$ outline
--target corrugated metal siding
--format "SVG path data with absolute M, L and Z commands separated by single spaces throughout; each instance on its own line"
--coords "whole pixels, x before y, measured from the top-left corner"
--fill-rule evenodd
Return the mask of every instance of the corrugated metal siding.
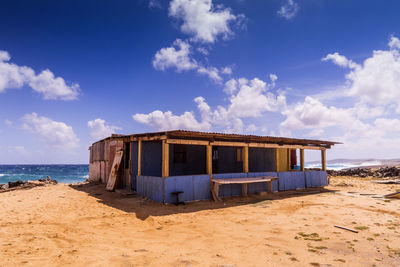
M 165 177 L 165 195 L 167 203 L 174 203 L 176 199 L 171 193 L 175 191 L 183 191 L 184 193 L 180 195 L 180 201 L 189 201 L 211 199 L 210 182 L 210 175 L 194 175 L 192 176 L 181 176 Z
M 279 181 L 279 190 L 285 191 L 286 190 L 294 190 L 298 188 L 305 188 L 305 176 L 304 172 L 299 172 L 295 171 L 297 172 L 280 172 L 278 173 Z
M 242 186 L 239 184 L 224 184 L 226 185 L 221 185 L 220 188 L 219 196 L 225 197 L 234 196 L 240 196 L 242 193 Z M 215 174 L 214 173 L 213 178 L 218 179 L 237 178 L 247 177 L 247 173 L 225 173 L 223 174 Z
M 254 183 L 248 185 L 248 192 L 249 194 L 253 194 L 261 192 L 266 192 L 267 190 L 267 183 Z M 278 174 L 275 172 L 255 172 L 251 173 L 248 173 L 248 177 L 252 177 L 271 176 L 278 177 Z M 272 186 L 272 190 L 275 191 L 273 192 L 278 191 L 278 181 L 273 181 Z
M 326 171 L 309 171 L 305 172 L 305 181 L 307 188 L 312 187 L 318 187 L 327 186 L 328 184 L 327 174 Z
M 137 176 L 137 194 L 151 199 L 153 200 L 161 203 L 163 200 L 163 184 L 162 177 L 146 176 Z

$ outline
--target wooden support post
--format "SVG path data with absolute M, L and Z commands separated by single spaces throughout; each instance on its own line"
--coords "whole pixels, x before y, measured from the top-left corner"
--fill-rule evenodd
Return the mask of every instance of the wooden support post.
M 141 157 L 142 153 L 142 141 L 140 140 L 138 140 L 138 163 L 137 176 L 141 176 L 141 161 L 142 155 Z
M 279 172 L 280 170 L 280 168 L 279 159 L 280 161 L 279 157 L 279 153 L 280 149 L 278 148 L 276 148 L 275 151 L 275 166 L 276 172 Z
M 291 150 L 289 147 L 287 150 L 287 171 L 290 171 L 291 169 Z
M 129 181 L 128 183 L 130 191 L 132 188 L 132 161 L 131 163 L 132 157 L 131 159 L 132 151 L 132 142 L 129 142 L 129 169 Z
M 218 195 L 219 188 L 219 184 L 213 184 L 212 162 L 212 145 L 207 145 L 206 148 L 206 166 L 207 174 L 211 175 L 210 176 L 210 187 L 212 196 L 215 201 L 219 200 Z
M 167 140 L 163 140 L 162 143 L 162 177 L 168 177 L 169 175 L 169 144 L 165 141 Z
M 212 147 L 211 145 L 207 145 L 206 148 L 206 162 L 207 174 L 210 174 L 212 178 Z
M 243 184 L 242 185 L 242 196 L 246 197 L 247 195 L 247 184 L 245 183 Z
M 326 149 L 322 149 L 321 152 L 321 157 L 322 171 L 326 171 Z
M 248 153 L 249 147 L 247 146 L 246 145 L 243 149 L 243 170 L 246 174 L 247 173 L 249 172 L 249 158 Z
M 304 163 L 304 149 L 300 149 L 300 170 L 303 171 L 304 171 L 305 168 Z

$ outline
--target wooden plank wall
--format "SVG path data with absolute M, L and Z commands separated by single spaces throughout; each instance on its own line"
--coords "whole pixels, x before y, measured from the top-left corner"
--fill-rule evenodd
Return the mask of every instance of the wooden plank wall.
M 111 170 L 111 166 L 115 155 L 115 151 L 123 148 L 123 142 L 119 141 L 112 141 L 106 140 L 106 141 L 93 144 L 90 149 L 90 159 L 91 161 L 89 167 L 89 179 L 92 181 L 107 183 L 109 174 Z
M 279 155 L 278 159 L 277 160 L 279 161 L 278 166 L 278 170 L 275 171 L 281 172 L 288 171 L 288 150 L 290 149 L 284 148 L 277 148 L 279 151 L 278 155 Z

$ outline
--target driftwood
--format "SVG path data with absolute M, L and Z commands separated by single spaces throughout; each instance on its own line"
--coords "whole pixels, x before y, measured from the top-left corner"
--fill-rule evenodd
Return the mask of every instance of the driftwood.
M 114 161 L 112 166 L 108 181 L 106 188 L 106 190 L 111 191 L 113 191 L 115 188 L 119 168 L 121 163 L 123 152 L 123 150 L 120 150 L 115 153 Z
M 334 227 L 349 231 L 351 232 L 358 233 L 358 231 L 353 229 L 348 228 L 336 225 L 334 225 Z
M 390 198 L 399 198 L 400 200 L 400 192 L 396 192 L 394 193 L 388 194 L 383 197 Z

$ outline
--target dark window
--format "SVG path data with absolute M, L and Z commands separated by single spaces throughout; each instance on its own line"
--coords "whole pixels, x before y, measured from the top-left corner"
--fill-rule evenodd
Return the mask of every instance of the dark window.
M 174 163 L 186 163 L 186 146 L 184 145 L 174 145 L 174 149 L 173 160 Z
M 124 168 L 127 169 L 129 168 L 130 152 L 130 143 L 125 143 L 124 160 L 125 158 L 124 163 Z

